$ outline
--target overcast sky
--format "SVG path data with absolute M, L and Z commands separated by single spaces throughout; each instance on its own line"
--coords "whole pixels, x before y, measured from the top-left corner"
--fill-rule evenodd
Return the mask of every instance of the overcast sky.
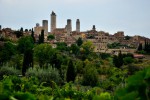
M 50 15 L 53 9 L 57 16 L 57 27 L 65 27 L 66 23 L 67 23 L 67 19 L 72 19 L 72 22 L 73 30 L 75 30 L 76 19 L 80 19 L 81 26 L 81 30 L 84 31 L 92 29 L 92 25 L 96 25 L 96 29 L 99 31 L 103 31 L 108 32 L 111 34 L 113 34 L 118 31 L 124 31 L 126 36 L 127 35 L 131 35 L 129 36 L 138 35 L 144 36 L 150 38 L 150 0 L 0 0 L 0 24 L 3 28 L 8 27 L 12 28 L 13 29 L 20 29 L 20 27 L 30 29 L 35 26 L 36 23 L 40 23 L 40 25 L 42 24 L 42 20 L 48 20 L 49 22 L 50 23 Z M 50 28 L 50 24 L 49 25 Z

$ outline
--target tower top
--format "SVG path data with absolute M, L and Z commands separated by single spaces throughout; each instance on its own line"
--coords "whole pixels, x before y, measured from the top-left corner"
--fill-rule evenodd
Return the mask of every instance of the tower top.
M 53 10 L 51 14 L 52 15 L 56 16 L 55 12 Z
M 95 32 L 96 28 L 94 24 L 92 30 L 94 30 Z
M 80 20 L 78 18 L 76 22 L 80 22 Z

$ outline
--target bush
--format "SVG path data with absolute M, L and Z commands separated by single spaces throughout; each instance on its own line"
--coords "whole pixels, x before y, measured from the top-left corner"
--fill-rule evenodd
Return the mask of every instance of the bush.
M 91 65 L 91 63 L 89 66 L 88 64 L 85 68 L 83 75 L 83 85 L 85 85 L 96 86 L 98 82 L 98 73 L 96 68 L 94 68 L 96 67 Z
M 129 57 L 125 57 L 124 59 L 123 57 L 123 62 L 125 65 L 130 64 L 134 62 L 133 58 Z
M 93 100 L 111 100 L 111 97 L 109 93 L 107 92 L 103 93 L 99 94 L 101 95 L 95 95 L 93 98 Z
M 14 94 L 14 96 L 15 100 L 17 99 L 18 100 L 36 100 L 36 98 L 34 97 L 35 96 L 29 93 L 26 93 L 18 92 Z
M 39 69 L 35 68 L 32 69 L 32 68 L 29 69 L 26 74 L 28 77 L 34 76 L 38 78 L 40 81 L 41 82 L 46 82 L 47 86 L 48 85 L 52 82 L 50 81 L 53 81 L 57 83 L 61 82 L 60 81 L 60 76 L 58 70 L 54 68 L 50 67 L 48 69 L 44 69 L 40 68 Z
M 15 69 L 16 68 L 5 66 L 4 66 L 0 68 L 0 81 L 2 79 L 4 75 L 8 75 L 6 76 L 13 75 L 20 75 L 22 73 L 20 71 Z

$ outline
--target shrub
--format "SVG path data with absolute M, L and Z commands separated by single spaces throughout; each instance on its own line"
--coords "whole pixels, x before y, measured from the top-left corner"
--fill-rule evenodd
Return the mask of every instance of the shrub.
M 37 77 L 40 81 L 41 82 L 46 82 L 46 84 L 50 84 L 52 80 L 53 81 L 57 83 L 61 82 L 60 81 L 60 76 L 58 70 L 55 68 L 49 67 L 48 69 L 44 69 L 40 68 L 39 69 L 33 68 L 34 69 L 30 68 L 27 72 L 26 75 L 29 77 L 33 76 Z
M 123 57 L 123 62 L 125 65 L 130 64 L 134 62 L 133 58 L 129 57 L 125 57 L 124 59 Z
M 94 67 L 96 66 L 93 66 L 90 64 L 86 66 L 83 74 L 83 85 L 85 85 L 96 86 L 98 82 L 98 73 L 96 68 Z
M 7 65 L 0 68 L 0 79 L 4 78 L 3 77 L 3 75 L 9 75 L 7 76 L 12 75 L 17 75 L 21 74 L 20 71 L 12 67 L 8 67 Z

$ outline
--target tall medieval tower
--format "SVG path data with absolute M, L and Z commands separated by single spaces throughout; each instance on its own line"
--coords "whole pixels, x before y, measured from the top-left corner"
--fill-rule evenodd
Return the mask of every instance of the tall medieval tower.
M 80 31 L 80 21 L 81 20 L 77 19 L 76 24 L 76 32 L 79 33 Z
M 48 35 L 48 20 L 44 20 L 43 19 L 42 24 L 44 30 L 44 34 L 47 35 Z
M 53 33 L 56 28 L 56 15 L 52 10 L 51 17 L 51 33 Z
M 71 19 L 67 19 L 67 34 L 70 35 L 72 31 L 72 24 Z

